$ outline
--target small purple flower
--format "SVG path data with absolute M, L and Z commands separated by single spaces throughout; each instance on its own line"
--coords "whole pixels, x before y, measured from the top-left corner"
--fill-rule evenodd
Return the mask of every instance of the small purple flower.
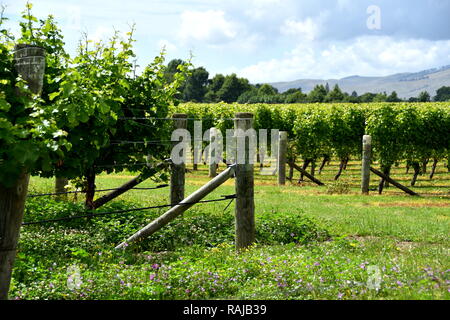
M 314 265 L 315 266 L 320 266 L 320 263 L 319 262 L 315 262 Z
M 293 237 L 296 235 L 293 233 L 291 233 L 290 236 Z
M 396 282 L 398 286 L 403 286 L 403 283 L 400 281 L 398 281 Z
M 342 293 L 338 293 L 338 299 L 343 299 L 341 298 L 345 295 Z
M 160 265 L 158 264 L 154 264 L 153 263 L 152 268 L 156 270 L 160 268 Z
M 151 274 L 149 277 L 151 282 L 152 281 L 156 278 L 156 275 L 155 274 Z

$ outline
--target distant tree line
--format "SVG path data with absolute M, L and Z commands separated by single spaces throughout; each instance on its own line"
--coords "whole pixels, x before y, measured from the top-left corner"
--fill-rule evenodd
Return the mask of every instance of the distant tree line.
M 354 91 L 350 94 L 342 91 L 337 84 L 331 90 L 328 84 L 324 85 L 316 85 L 313 90 L 307 94 L 302 92 L 302 88 L 294 89 L 290 89 L 281 93 L 274 87 L 268 84 L 258 84 L 254 85 L 244 78 L 240 78 L 235 74 L 227 75 L 217 74 L 213 78 L 209 79 L 209 73 L 204 67 L 198 67 L 191 70 L 191 74 L 187 78 L 180 90 L 179 100 L 186 102 L 205 102 L 210 103 L 223 101 L 229 103 L 237 102 L 242 103 L 311 103 L 338 102 L 356 103 L 379 102 L 399 102 L 403 101 L 416 102 L 445 101 L 450 101 L 450 87 L 443 86 L 436 92 L 436 96 L 433 97 L 426 91 L 421 92 L 417 97 L 412 97 L 406 100 L 400 99 L 395 91 L 388 95 L 386 92 L 380 93 L 365 93 L 361 95 Z M 187 65 L 184 61 L 179 59 L 175 59 L 169 62 L 165 75 L 166 79 L 171 82 L 174 78 L 174 75 L 180 70 L 180 66 Z

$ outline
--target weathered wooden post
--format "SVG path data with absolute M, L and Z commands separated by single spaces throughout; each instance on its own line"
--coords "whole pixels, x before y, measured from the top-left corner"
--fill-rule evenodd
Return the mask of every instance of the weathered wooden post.
M 0 300 L 7 300 L 11 278 L 12 270 L 14 263 L 21 225 L 23 218 L 26 197 L 28 189 L 29 179 L 29 174 L 25 168 L 23 168 L 19 178 L 12 187 L 5 187 L 0 182 Z M 21 44 L 16 46 L 14 55 L 15 67 L 18 73 L 27 83 L 30 91 L 35 94 L 39 94 L 42 90 L 45 67 L 45 52 L 43 48 Z M 18 95 L 24 94 L 18 91 Z
M 185 185 L 185 174 L 186 166 L 184 160 L 182 163 L 178 164 L 171 163 L 170 193 L 170 200 L 172 205 L 176 205 L 184 199 Z M 187 114 L 175 114 L 172 116 L 173 120 L 173 125 L 174 129 L 187 129 Z M 186 154 L 180 154 L 179 156 L 184 159 L 186 158 Z M 174 145 L 178 144 L 180 142 L 174 142 Z M 184 147 L 182 152 L 187 151 Z M 189 142 L 184 140 L 184 144 Z
M 371 154 L 371 150 L 372 140 L 370 135 L 364 135 L 363 138 L 363 144 L 362 165 L 362 178 L 361 189 L 363 194 L 368 194 L 369 192 L 370 176 Z
M 213 178 L 217 176 L 217 161 L 216 159 L 218 158 L 216 154 L 217 150 L 218 149 L 213 146 L 218 144 L 218 137 L 217 128 L 212 127 L 211 129 L 210 127 L 210 135 L 209 156 L 209 178 Z
M 283 131 L 280 131 L 279 134 L 278 155 L 278 159 L 277 163 L 278 167 L 278 185 L 285 185 L 286 183 L 286 173 L 287 151 L 287 132 Z
M 256 139 L 256 134 L 253 129 L 253 113 L 237 113 L 235 116 L 235 122 L 236 156 L 237 161 L 236 166 L 236 177 L 235 181 L 236 197 L 235 215 L 236 223 L 235 227 L 236 231 L 235 241 L 237 250 L 249 247 L 255 242 L 255 217 L 254 213 L 255 209 L 254 198 L 254 164 L 254 144 L 251 138 Z

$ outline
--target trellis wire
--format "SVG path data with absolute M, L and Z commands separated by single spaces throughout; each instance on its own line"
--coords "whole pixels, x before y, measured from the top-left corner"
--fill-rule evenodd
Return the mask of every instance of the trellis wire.
M 164 188 L 169 187 L 169 185 L 167 184 L 163 184 L 155 187 L 143 188 L 133 188 L 129 189 L 125 188 L 117 188 L 105 189 L 95 190 L 95 192 L 104 192 L 120 190 L 152 190 Z M 27 195 L 27 197 L 31 198 L 49 196 L 59 195 L 70 194 L 86 193 L 86 191 L 82 190 L 81 191 L 77 191 L 57 192 L 53 193 L 33 194 Z
M 22 226 L 42 224 L 63 221 L 68 221 L 78 219 L 87 218 L 91 218 L 101 216 L 127 213 L 148 210 L 155 209 L 159 209 L 168 207 L 172 207 L 178 205 L 185 205 L 202 204 L 206 203 L 226 201 L 231 199 L 230 203 L 225 207 L 227 208 L 236 197 L 236 195 L 227 195 L 222 197 L 224 198 L 218 199 L 208 200 L 204 200 L 196 202 L 187 203 L 169 204 L 148 207 L 131 209 L 120 210 L 107 212 L 93 213 L 87 213 L 90 211 L 80 212 L 81 215 L 51 219 L 27 222 L 23 222 Z

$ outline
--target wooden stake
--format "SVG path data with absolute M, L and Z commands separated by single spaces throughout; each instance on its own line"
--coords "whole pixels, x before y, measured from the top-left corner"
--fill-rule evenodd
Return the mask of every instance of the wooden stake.
M 180 202 L 184 199 L 185 185 L 185 178 L 186 166 L 184 162 L 180 164 L 171 164 L 170 192 L 170 200 L 172 205 L 176 204 Z M 187 129 L 187 114 L 175 114 L 172 116 L 174 129 Z M 185 158 L 187 155 L 179 155 Z M 179 142 L 175 142 L 174 145 L 178 143 Z
M 315 183 L 320 186 L 323 186 L 326 185 L 319 180 L 307 172 L 307 171 L 300 167 L 296 164 L 292 162 L 290 162 L 289 165 L 290 166 L 297 170 L 302 174 Z
M 254 213 L 255 209 L 254 198 L 254 175 L 253 154 L 254 150 L 251 150 L 251 146 L 250 137 L 245 135 L 246 130 L 253 129 L 253 113 L 237 113 L 235 116 L 235 133 L 237 144 L 237 150 L 236 179 L 235 183 L 236 195 L 235 217 L 236 221 L 235 227 L 236 231 L 235 245 L 237 250 L 247 248 L 253 244 L 255 240 L 255 218 Z M 242 139 L 245 139 L 244 148 L 241 148 L 242 144 L 238 142 Z M 243 163 L 239 163 L 239 159 L 244 159 Z
M 388 182 L 392 184 L 396 187 L 409 194 L 413 196 L 419 196 L 419 194 L 418 194 L 406 187 L 397 182 L 388 176 L 377 170 L 371 167 L 370 169 L 371 171 L 372 172 L 382 178 L 383 180 Z
M 93 204 L 92 209 L 97 209 L 116 198 L 135 187 L 149 178 L 158 172 L 166 168 L 167 168 L 167 163 L 161 162 L 145 172 L 145 174 L 141 174 L 138 176 L 125 183 L 118 188 L 103 196 L 94 201 Z
M 116 247 L 116 249 L 125 249 L 130 244 L 148 237 L 169 223 L 194 205 L 230 178 L 234 173 L 234 166 L 228 168 L 201 188 L 173 207 L 161 216 L 140 230 Z
M 277 160 L 278 168 L 278 185 L 285 185 L 286 183 L 286 175 L 287 143 L 287 132 L 283 131 L 282 130 L 279 134 L 278 155 L 278 162 Z
M 217 138 L 218 140 L 217 129 L 213 127 L 211 128 L 210 129 L 210 135 L 209 156 L 209 177 L 212 178 L 217 176 L 217 163 L 216 159 L 217 157 L 216 152 L 217 152 L 216 148 L 213 147 L 213 144 L 217 144 L 218 143 Z
M 362 175 L 361 190 L 363 194 L 369 194 L 370 174 L 371 155 L 372 139 L 370 135 L 364 135 L 363 138 L 363 144 L 362 165 Z

